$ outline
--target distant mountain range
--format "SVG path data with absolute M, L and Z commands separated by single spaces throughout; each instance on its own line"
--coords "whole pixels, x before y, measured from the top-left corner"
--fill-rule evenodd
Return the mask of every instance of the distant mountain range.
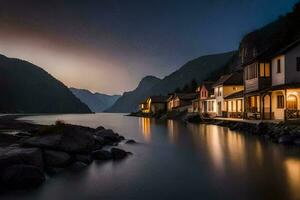
M 57 80 L 48 73 L 39 67 L 28 62 L 12 58 L 8 58 L 0 54 L 0 113 L 91 113 L 91 110 L 83 103 L 71 93 L 71 92 L 64 84 Z
M 152 76 L 148 76 L 142 79 L 140 83 L 136 89 L 130 92 L 125 92 L 116 102 L 111 108 L 107 109 L 107 112 L 124 112 L 126 113 L 138 110 L 138 103 L 142 101 L 148 96 L 153 95 L 166 95 L 169 93 L 174 92 L 177 88 L 181 88 L 188 84 L 193 80 L 195 80 L 199 83 L 205 79 L 209 78 L 212 79 L 216 79 L 220 75 L 227 72 L 237 69 L 238 65 L 238 56 L 236 51 L 219 54 L 203 56 L 188 62 L 184 65 L 178 70 L 169 75 L 162 79 L 162 80 Z
M 93 93 L 88 90 L 84 89 L 82 89 L 70 88 L 71 92 L 84 103 L 94 112 L 102 112 L 110 107 L 117 101 L 120 96 L 121 95 L 108 95 L 100 93 Z
M 113 106 L 107 109 L 106 112 L 113 112 L 126 113 L 136 109 L 137 106 L 139 102 L 143 100 L 148 93 L 149 89 L 150 89 L 161 81 L 162 80 L 158 78 L 153 76 L 146 76 L 141 80 L 139 84 L 135 90 L 129 92 L 125 92 L 113 105 Z

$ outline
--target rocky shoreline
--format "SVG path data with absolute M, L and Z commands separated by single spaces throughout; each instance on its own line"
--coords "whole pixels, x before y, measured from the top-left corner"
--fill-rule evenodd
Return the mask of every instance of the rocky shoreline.
M 39 186 L 46 180 L 46 176 L 52 175 L 64 170 L 79 170 L 87 166 L 95 160 L 107 161 L 110 160 L 119 160 L 125 158 L 133 153 L 128 152 L 116 147 L 122 141 L 129 144 L 135 143 L 135 140 L 127 140 L 122 136 L 109 129 L 100 126 L 95 129 L 81 126 L 66 124 L 59 121 L 54 125 L 48 126 L 40 125 L 36 125 L 16 120 L 17 116 L 2 116 L 0 119 L 0 173 L 0 192 L 15 190 L 31 189 Z M 14 130 L 16 134 L 9 134 L 5 133 Z
M 272 122 L 264 122 L 254 123 L 244 122 L 232 121 L 213 119 L 200 119 L 199 117 L 195 117 L 187 120 L 188 122 L 193 123 L 197 123 L 217 125 L 219 126 L 228 127 L 230 130 L 239 131 L 247 134 L 256 135 L 264 138 L 275 143 L 286 145 L 300 146 L 300 121 L 297 120 L 293 121 L 280 122 L 276 123 Z

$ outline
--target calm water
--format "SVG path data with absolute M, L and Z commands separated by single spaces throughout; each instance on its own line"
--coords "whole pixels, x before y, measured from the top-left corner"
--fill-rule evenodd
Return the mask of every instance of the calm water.
M 60 115 L 27 117 L 26 120 L 32 120 L 36 123 L 45 124 L 50 124 L 59 119 L 69 123 L 95 127 L 101 125 L 114 130 L 128 138 L 132 138 L 143 144 L 136 145 L 120 145 L 125 149 L 134 153 L 134 155 L 120 162 L 95 162 L 79 173 L 66 172 L 49 178 L 41 188 L 32 192 L 16 194 L 5 198 L 28 199 L 115 199 L 226 199 L 300 199 L 300 148 L 285 147 L 267 142 L 253 136 L 246 135 L 213 125 L 194 125 L 173 121 L 160 122 L 150 119 L 127 117 L 117 114 L 94 114 L 90 115 Z

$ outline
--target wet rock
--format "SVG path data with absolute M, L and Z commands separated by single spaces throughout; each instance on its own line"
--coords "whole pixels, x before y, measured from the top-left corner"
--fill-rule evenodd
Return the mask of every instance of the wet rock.
M 33 135 L 31 133 L 27 132 L 20 132 L 14 135 L 21 138 L 27 137 L 31 137 Z
M 97 136 L 98 136 L 102 137 L 105 141 L 105 143 L 110 143 L 119 142 L 120 140 L 119 136 L 116 132 L 115 134 L 111 129 L 104 129 L 106 130 L 98 131 L 94 134 Z
M 95 131 L 102 131 L 106 129 L 102 126 L 100 126 L 96 128 Z
M 70 170 L 75 171 L 79 171 L 83 169 L 88 166 L 87 164 L 83 162 L 78 161 L 76 162 L 75 162 L 67 168 Z
M 78 126 L 66 125 L 61 125 L 58 127 L 53 127 L 48 131 L 40 135 L 35 137 L 29 138 L 23 141 L 23 145 L 28 146 L 39 147 L 58 151 L 62 151 L 70 153 L 85 153 L 93 151 L 93 145 L 95 144 L 95 140 L 89 130 Z
M 84 163 L 89 164 L 93 161 L 93 159 L 91 155 L 81 155 L 79 154 L 75 156 L 75 158 L 76 160 Z
M 113 158 L 113 159 L 118 160 L 118 159 L 122 159 L 128 156 L 128 152 L 125 151 L 121 149 L 116 148 L 112 148 L 111 150 L 111 154 Z
M 36 167 L 40 169 L 43 169 L 44 164 L 43 163 L 43 159 L 41 150 L 37 148 L 21 148 L 17 146 L 11 146 L 13 147 L 8 147 L 1 150 L 0 159 L 0 171 L 5 170 L 5 169 L 10 167 L 13 165 L 22 165 L 20 164 L 27 165 L 31 165 Z
M 124 136 L 119 136 L 119 140 L 121 141 L 126 139 L 125 138 Z
M 92 154 L 93 159 L 98 160 L 109 160 L 113 158 L 112 155 L 112 153 L 106 150 L 96 150 L 98 151 L 94 151 Z
M 136 144 L 138 143 L 134 140 L 130 139 L 131 140 L 127 140 L 126 143 L 127 144 Z
M 70 163 L 71 165 L 71 157 L 68 153 L 57 151 L 48 150 L 44 151 L 44 158 L 46 167 L 55 167 L 62 168 L 68 166 Z
M 40 185 L 45 181 L 45 176 L 42 171 L 38 168 L 34 166 L 29 165 L 25 165 L 19 164 L 21 165 L 15 165 L 11 166 L 3 171 L 0 172 L 1 174 L 1 178 L 0 178 L 2 185 L 9 189 L 28 189 L 35 188 Z

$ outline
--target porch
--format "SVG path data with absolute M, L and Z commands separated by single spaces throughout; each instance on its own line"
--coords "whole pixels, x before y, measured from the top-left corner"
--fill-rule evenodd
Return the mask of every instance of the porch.
M 259 94 L 245 96 L 245 119 L 268 120 L 285 120 L 300 119 L 300 88 L 286 88 L 284 89 L 277 89 L 269 90 Z

